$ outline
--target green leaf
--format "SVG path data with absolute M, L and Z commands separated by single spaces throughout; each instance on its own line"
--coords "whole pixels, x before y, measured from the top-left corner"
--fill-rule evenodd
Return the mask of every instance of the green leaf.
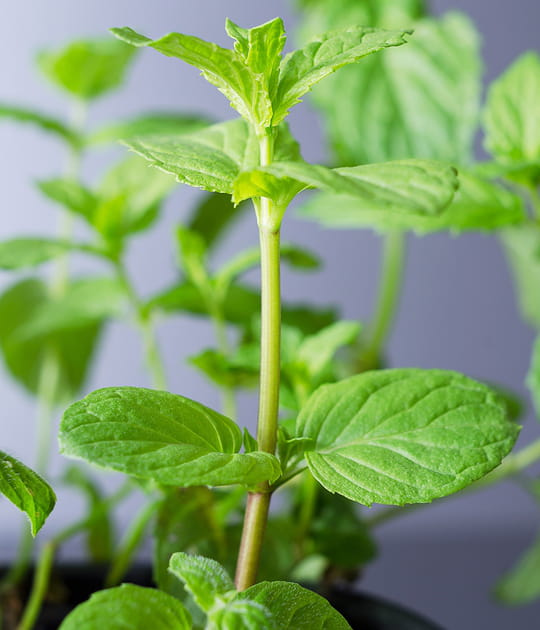
M 534 601 L 540 597 L 540 538 L 537 538 L 531 547 L 525 551 L 514 566 L 497 584 L 495 590 L 495 594 L 498 600 L 504 604 L 511 606 L 523 605 Z
M 203 287 L 208 286 L 209 279 L 206 269 L 207 264 L 206 257 L 206 243 L 201 235 L 189 229 L 179 226 L 176 231 L 179 263 L 181 268 L 186 275 L 196 286 Z
M 167 56 L 179 58 L 201 70 L 203 77 L 222 92 L 242 117 L 256 125 L 269 126 L 272 116 L 272 108 L 269 96 L 262 88 L 260 78 L 248 68 L 240 55 L 235 51 L 224 48 L 196 37 L 177 33 L 171 33 L 157 40 L 152 40 L 137 33 L 128 27 L 111 29 L 112 33 L 120 39 L 136 47 L 149 46 Z
M 276 581 L 278 582 L 262 582 L 251 587 L 238 595 L 239 599 L 245 599 L 260 604 L 271 611 L 276 629 L 283 630 L 352 630 L 345 619 L 321 596 L 294 583 Z
M 538 103 L 540 99 L 540 55 L 532 51 L 522 55 L 508 70 L 491 85 L 484 114 L 484 123 L 486 135 L 485 142 L 486 149 L 503 163 L 522 162 L 540 162 L 540 123 L 538 115 Z
M 105 628 L 109 630 L 149 630 L 192 630 L 192 625 L 190 615 L 183 605 L 173 597 L 155 589 L 142 587 L 129 584 L 124 584 L 118 587 L 96 592 L 85 602 L 81 604 L 67 616 L 60 626 L 60 630 L 101 630 Z
M 209 620 L 211 624 L 209 627 L 221 630 L 277 630 L 271 613 L 268 609 L 257 602 L 240 599 L 231 601 L 214 612 Z
M 112 168 L 103 179 L 98 191 L 100 202 L 94 210 L 91 221 L 95 228 L 107 238 L 123 237 L 127 234 L 143 230 L 150 226 L 157 216 L 163 199 L 175 188 L 176 184 L 174 178 L 155 169 L 150 167 L 146 161 L 136 156 L 128 156 Z
M 63 475 L 62 481 L 76 488 L 86 497 L 87 503 L 88 525 L 86 529 L 86 544 L 88 552 L 93 562 L 102 563 L 110 561 L 112 557 L 114 534 L 114 529 L 110 513 L 102 508 L 105 498 L 100 488 L 93 478 L 79 467 L 70 465 Z
M 56 326 L 47 326 L 47 318 L 43 316 L 55 309 L 59 302 L 52 301 L 47 286 L 39 279 L 26 279 L 10 287 L 0 298 L 0 346 L 6 366 L 13 377 L 34 394 L 38 393 L 43 362 L 51 359 L 58 363 L 58 382 L 54 396 L 55 402 L 63 402 L 74 397 L 84 383 L 93 354 L 99 338 L 102 323 L 94 321 L 79 322 L 76 327 Z M 41 335 L 37 334 L 35 323 L 38 322 Z M 27 334 L 33 329 L 33 334 Z
M 351 343 L 357 338 L 360 331 L 360 326 L 357 322 L 347 321 L 341 321 L 335 323 L 304 339 L 297 351 L 296 360 L 299 364 L 304 364 L 311 378 L 314 382 L 319 378 L 340 348 Z
M 288 114 L 288 110 L 299 102 L 302 96 L 311 90 L 313 86 L 341 67 L 354 63 L 368 55 L 388 47 L 399 46 L 407 42 L 408 31 L 388 31 L 364 27 L 352 26 L 344 30 L 329 32 L 318 39 L 309 43 L 305 47 L 288 54 L 281 63 L 280 76 L 277 92 L 273 124 L 279 124 Z
M 2 242 L 0 242 L 0 269 L 7 270 L 15 270 L 34 267 L 54 259 L 63 254 L 70 249 L 70 244 L 58 240 L 33 237 L 17 238 Z
M 194 401 L 168 392 L 129 387 L 112 387 L 95 391 L 66 410 L 61 424 L 60 439 L 62 451 L 69 456 L 85 459 L 101 466 L 167 485 L 187 486 L 208 485 L 255 484 L 267 480 L 271 482 L 279 477 L 280 471 L 277 458 L 263 452 L 239 454 L 242 443 L 242 433 L 233 421 Z
M 74 41 L 65 48 L 55 52 L 45 51 L 38 56 L 39 67 L 49 80 L 77 97 L 87 100 L 92 100 L 118 87 L 123 81 L 127 70 L 135 52 L 133 48 L 111 38 Z
M 154 166 L 168 173 L 175 175 L 179 182 L 213 192 L 232 194 L 234 181 L 242 170 L 254 168 L 258 164 L 259 152 L 257 139 L 247 123 L 242 118 L 210 126 L 193 134 L 163 137 L 159 136 L 130 140 L 125 143 L 129 148 L 146 159 Z M 299 159 L 299 148 L 285 125 L 279 128 L 276 139 L 276 159 Z
M 373 210 L 367 205 L 350 196 L 320 193 L 311 197 L 298 210 L 299 216 L 306 219 L 318 221 L 327 227 L 338 228 L 371 228 L 381 232 L 397 230 L 409 230 L 421 235 L 446 230 L 456 233 L 474 230 L 494 230 L 509 225 L 523 223 L 525 212 L 523 200 L 517 195 L 501 187 L 466 172 L 460 172 L 459 177 L 460 186 L 449 206 L 437 216 L 430 216 L 413 213 L 398 213 L 391 210 Z
M 56 498 L 54 491 L 42 478 L 18 460 L 0 450 L 0 493 L 28 516 L 31 526 L 32 536 L 36 535 L 55 506 Z
M 540 293 L 538 289 L 540 281 L 540 229 L 531 222 L 523 225 L 507 229 L 501 232 L 502 240 L 512 273 L 518 302 L 523 318 L 536 329 L 540 329 Z
M 355 198 L 360 206 L 375 212 L 390 212 L 398 214 L 406 214 L 435 215 L 445 208 L 451 201 L 458 186 L 457 173 L 451 166 L 432 161 L 422 160 L 403 160 L 388 163 L 336 169 L 331 169 L 318 165 L 313 165 L 302 162 L 278 162 L 256 171 L 274 178 L 299 181 L 303 187 L 312 187 L 331 193 Z M 234 201 L 240 201 L 245 196 L 253 196 L 264 195 L 266 191 L 247 188 L 245 179 L 250 174 L 243 174 L 235 184 Z
M 101 128 L 88 139 L 91 144 L 113 143 L 119 141 L 126 141 L 143 137 L 160 135 L 165 136 L 172 135 L 174 136 L 193 132 L 208 126 L 212 121 L 195 114 L 190 115 L 173 112 L 154 112 L 141 115 L 131 119 L 119 121 Z
M 404 48 L 375 55 L 330 77 L 314 91 L 314 102 L 322 111 L 328 136 L 340 164 L 347 165 L 411 158 L 435 159 L 460 164 L 471 163 L 474 137 L 477 130 L 482 68 L 478 34 L 467 15 L 453 12 L 437 19 L 431 18 L 415 22 L 419 12 L 416 3 L 393 2 L 341 2 L 324 4 L 310 15 L 303 34 L 304 39 L 321 31 L 321 20 L 330 21 L 324 28 L 344 27 L 350 24 L 367 24 L 386 27 L 414 27 L 414 34 Z
M 98 203 L 98 199 L 94 193 L 75 180 L 64 178 L 56 178 L 38 182 L 38 186 L 42 193 L 52 200 L 58 203 L 66 209 L 82 217 L 86 220 L 91 223 L 94 212 Z
M 0 118 L 6 118 L 18 122 L 31 124 L 47 132 L 55 135 L 75 146 L 79 145 L 81 141 L 75 132 L 55 118 L 32 109 L 16 105 L 0 103 Z
M 209 613 L 217 604 L 221 604 L 230 592 L 235 590 L 234 584 L 226 571 L 219 563 L 214 560 L 181 552 L 173 553 L 170 560 L 169 569 L 173 574 L 185 584 L 185 588 L 190 592 L 200 609 Z
M 398 505 L 427 502 L 459 490 L 494 469 L 511 449 L 520 429 L 506 419 L 506 404 L 485 386 L 457 373 L 439 370 L 399 369 L 368 372 L 318 389 L 303 407 L 297 420 L 297 436 L 311 438 L 313 443 L 305 455 L 309 468 L 314 476 L 326 489 L 368 506 L 374 502 Z
M 230 195 L 226 194 L 212 193 L 203 196 L 201 201 L 194 210 L 187 225 L 188 228 L 198 233 L 204 238 L 208 249 L 212 249 L 248 208 L 248 204 L 244 203 L 236 205 L 233 204 Z

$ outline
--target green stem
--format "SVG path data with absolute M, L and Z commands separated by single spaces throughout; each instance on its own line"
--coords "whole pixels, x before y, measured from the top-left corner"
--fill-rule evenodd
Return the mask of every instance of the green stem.
M 164 365 L 159 348 L 153 323 L 152 317 L 144 311 L 144 307 L 133 286 L 121 261 L 115 261 L 114 266 L 119 281 L 123 285 L 134 312 L 136 323 L 142 335 L 144 349 L 145 361 L 151 376 L 153 386 L 157 389 L 166 390 L 167 386 L 166 374 Z
M 114 558 L 105 581 L 105 586 L 108 588 L 117 585 L 121 581 L 128 569 L 132 561 L 133 556 L 139 547 L 145 535 L 151 520 L 162 502 L 160 499 L 145 505 L 132 522 L 121 543 L 119 549 Z
M 405 248 L 405 235 L 397 230 L 386 234 L 384 238 L 380 288 L 377 304 L 371 327 L 366 338 L 363 343 L 362 353 L 359 363 L 361 369 L 365 370 L 375 368 L 379 364 L 382 352 L 394 320 L 398 304 L 404 268 Z
M 261 255 L 261 356 L 259 403 L 257 437 L 259 449 L 274 455 L 277 440 L 279 401 L 280 366 L 281 312 L 280 268 L 280 236 L 278 210 L 270 199 L 262 198 L 255 204 L 259 228 Z M 241 591 L 255 583 L 261 553 L 271 497 L 269 483 L 264 483 L 254 492 L 249 492 L 236 572 L 236 588 Z M 263 167 L 273 161 L 273 136 L 265 133 L 260 138 L 260 162 Z
M 36 570 L 30 598 L 27 603 L 22 619 L 16 630 L 32 630 L 34 627 L 41 608 L 42 603 L 47 591 L 56 549 L 56 545 L 52 542 L 48 542 L 43 547 Z
M 502 463 L 495 469 L 484 477 L 470 485 L 460 492 L 460 496 L 466 492 L 472 492 L 480 490 L 506 479 L 516 476 L 531 465 L 540 460 L 540 439 L 537 439 L 529 445 L 515 453 L 508 455 Z M 429 504 L 413 504 L 402 507 L 391 507 L 381 511 L 371 517 L 366 519 L 366 524 L 371 528 L 377 527 L 397 517 L 419 510 Z M 450 495 L 444 499 L 452 498 L 456 495 Z

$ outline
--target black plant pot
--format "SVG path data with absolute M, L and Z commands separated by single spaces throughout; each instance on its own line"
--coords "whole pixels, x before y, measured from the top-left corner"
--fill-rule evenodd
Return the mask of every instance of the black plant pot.
M 401 607 L 374 596 L 357 593 L 347 589 L 335 588 L 328 593 L 328 598 L 334 607 L 342 613 L 354 630 L 442 630 L 441 626 L 435 624 Z M 103 588 L 105 569 L 99 566 L 66 565 L 56 568 L 52 576 L 49 592 L 34 630 L 57 630 L 62 621 L 72 609 L 89 598 L 92 593 Z M 14 630 L 16 626 L 16 618 L 20 612 L 20 602 L 26 599 L 30 586 L 29 581 L 22 586 L 18 597 L 14 596 L 2 602 L 4 610 L 4 623 L 2 630 Z M 144 586 L 153 586 L 151 571 L 148 567 L 132 567 L 124 581 Z

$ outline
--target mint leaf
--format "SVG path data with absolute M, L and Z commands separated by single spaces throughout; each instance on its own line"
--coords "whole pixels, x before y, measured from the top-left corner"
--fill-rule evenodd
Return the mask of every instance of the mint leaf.
M 459 188 L 449 206 L 437 216 L 431 216 L 409 213 L 399 213 L 382 209 L 374 210 L 351 196 L 339 196 L 326 193 L 320 193 L 311 197 L 299 207 L 298 214 L 303 218 L 320 222 L 326 227 L 341 228 L 371 228 L 381 232 L 396 230 L 412 231 L 420 235 L 446 230 L 456 233 L 474 230 L 493 230 L 510 225 L 522 223 L 525 217 L 524 201 L 517 195 L 497 185 L 466 172 L 459 172 Z
M 352 26 L 345 30 L 329 32 L 317 40 L 310 42 L 306 46 L 287 55 L 281 63 L 279 83 L 275 100 L 276 101 L 273 124 L 277 125 L 287 116 L 290 108 L 300 102 L 300 98 L 316 84 L 341 67 L 353 63 L 370 54 L 388 47 L 397 46 L 406 43 L 408 31 L 385 31 L 372 28 Z
M 222 604 L 229 593 L 235 590 L 234 584 L 226 571 L 219 563 L 214 560 L 181 552 L 177 552 L 170 557 L 169 571 L 184 583 L 186 588 L 192 595 L 199 608 L 208 613 L 218 604 Z
M 47 78 L 55 84 L 82 99 L 91 100 L 99 97 L 109 91 L 118 87 L 122 82 L 135 52 L 133 48 L 113 39 L 106 38 L 75 41 L 65 48 L 56 52 L 44 51 L 38 57 L 39 67 Z
M 262 582 L 249 588 L 238 595 L 238 599 L 246 599 L 261 605 L 271 611 L 276 629 L 283 630 L 351 630 L 350 624 L 321 596 L 294 583 L 277 581 L 275 582 Z
M 67 616 L 60 626 L 59 630 L 101 630 L 105 628 L 112 630 L 124 630 L 128 627 L 132 630 L 146 630 L 150 628 L 154 630 L 192 630 L 192 625 L 190 615 L 183 605 L 173 597 L 156 589 L 137 586 L 130 584 L 124 584 L 118 587 L 96 592 L 85 602 L 81 604 Z
M 135 47 L 148 46 L 167 56 L 178 58 L 201 70 L 203 77 L 222 92 L 242 117 L 256 125 L 269 126 L 272 116 L 272 106 L 268 94 L 261 87 L 258 76 L 249 70 L 241 56 L 235 51 L 224 48 L 196 37 L 177 33 L 171 33 L 157 40 L 152 40 L 137 33 L 128 27 L 111 29 L 112 34 Z
M 59 363 L 58 382 L 54 396 L 58 403 L 75 397 L 84 382 L 101 331 L 101 321 L 78 321 L 77 326 L 69 327 L 63 325 L 50 327 L 50 320 L 43 315 L 55 309 L 57 302 L 51 302 L 48 287 L 39 279 L 26 279 L 8 288 L 0 298 L 0 346 L 5 364 L 11 375 L 34 395 L 38 393 L 41 367 L 46 358 L 52 354 Z M 56 322 L 62 324 L 63 310 L 61 316 Z M 42 334 L 37 334 L 36 321 Z
M 206 269 L 206 244 L 203 238 L 198 233 L 183 227 L 179 226 L 176 231 L 176 236 L 178 248 L 179 265 L 189 279 L 197 286 L 203 288 L 207 288 L 209 281 L 208 275 Z
M 56 500 L 55 493 L 42 478 L 18 460 L 0 450 L 0 493 L 28 516 L 31 526 L 32 536 L 36 535 L 55 506 Z
M 92 144 L 113 143 L 121 140 L 125 141 L 137 138 L 160 135 L 178 135 L 193 132 L 209 125 L 211 121 L 198 115 L 181 114 L 174 112 L 156 112 L 141 115 L 131 119 L 119 121 L 105 126 L 90 136 L 88 142 Z
M 237 425 L 230 419 L 192 400 L 167 392 L 131 387 L 112 387 L 95 391 L 66 410 L 61 424 L 60 439 L 62 450 L 66 455 L 81 458 L 108 468 L 167 485 L 187 486 L 206 485 L 255 484 L 267 480 L 272 482 L 280 476 L 280 469 L 276 458 L 266 453 L 239 454 L 243 437 Z
M 540 281 L 540 228 L 530 222 L 529 223 L 504 230 L 501 235 L 512 273 L 519 307 L 523 318 L 536 329 L 540 329 L 540 293 L 537 289 Z
M 79 145 L 81 140 L 73 131 L 62 122 L 53 117 L 23 106 L 0 103 L 0 118 L 6 118 L 18 122 L 31 124 L 49 133 L 53 134 L 75 146 Z
M 302 184 L 297 189 L 311 187 L 335 194 L 353 197 L 361 204 L 373 211 L 384 211 L 402 214 L 413 213 L 423 215 L 436 215 L 450 203 L 458 186 L 457 174 L 452 167 L 438 162 L 423 160 L 404 160 L 389 163 L 334 169 L 302 162 L 278 162 L 257 171 L 281 180 L 296 181 Z M 245 178 L 248 174 L 244 173 L 235 184 L 235 200 L 239 201 L 245 196 L 255 196 L 264 195 L 266 191 L 247 188 Z
M 344 27 L 350 24 L 367 24 L 388 28 L 412 26 L 414 33 L 407 44 L 398 51 L 375 55 L 328 78 L 313 93 L 314 102 L 323 114 L 328 136 L 340 164 L 349 165 L 415 157 L 467 164 L 473 160 L 472 149 L 478 122 L 482 64 L 479 47 L 479 36 L 469 18 L 464 14 L 452 12 L 441 17 L 415 21 L 419 16 L 418 3 L 386 2 L 343 2 L 317 7 L 308 17 L 306 26 L 302 26 L 302 37 L 306 39 L 326 28 Z
M 248 204 L 239 204 L 235 206 L 232 202 L 230 195 L 224 194 L 215 193 L 204 195 L 194 210 L 187 225 L 188 228 L 200 234 L 204 239 L 209 249 L 212 249 L 221 239 L 225 234 L 248 208 Z
M 540 162 L 540 126 L 538 122 L 537 105 L 540 99 L 540 56 L 532 51 L 524 54 L 500 77 L 490 86 L 484 117 L 484 123 L 486 135 L 485 142 L 486 149 L 499 160 L 504 163 L 521 162 Z
M 42 193 L 52 200 L 58 203 L 66 209 L 80 216 L 89 222 L 91 222 L 98 200 L 95 194 L 80 183 L 72 179 L 64 178 L 53 178 L 55 179 L 45 180 L 38 182 L 38 186 Z
M 325 488 L 365 505 L 370 505 L 374 502 L 399 505 L 426 502 L 459 490 L 496 467 L 510 450 L 520 429 L 506 419 L 506 404 L 488 388 L 460 374 L 438 370 L 400 369 L 369 372 L 318 389 L 303 407 L 297 420 L 297 436 L 311 438 L 314 442 L 305 455 L 310 471 Z
M 218 628 L 221 630 L 277 630 L 272 614 L 268 609 L 257 602 L 239 599 L 231 601 L 221 608 L 217 609 L 209 618 L 211 625 L 208 627 Z
M 17 238 L 2 242 L 0 242 L 0 269 L 5 270 L 15 270 L 34 267 L 54 259 L 59 256 L 66 253 L 71 248 L 71 244 L 56 240 L 34 237 L 28 237 L 26 238 Z
M 540 538 L 537 538 L 535 542 L 522 554 L 515 565 L 497 584 L 495 588 L 495 595 L 501 603 L 511 606 L 523 605 L 532 602 L 540 597 Z

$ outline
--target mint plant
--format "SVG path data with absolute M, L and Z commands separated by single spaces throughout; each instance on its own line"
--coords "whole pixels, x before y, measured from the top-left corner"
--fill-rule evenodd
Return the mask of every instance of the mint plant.
M 112 30 L 118 38 L 136 47 L 149 47 L 197 67 L 229 100 L 241 117 L 184 134 L 164 134 L 126 139 L 125 144 L 159 170 L 175 176 L 182 183 L 230 196 L 234 204 L 251 199 L 259 229 L 261 278 L 259 414 L 256 438 L 241 430 L 233 419 L 177 394 L 143 388 L 113 387 L 96 391 L 67 408 L 61 423 L 60 440 L 63 453 L 133 476 L 147 484 L 206 492 L 201 486 L 238 486 L 247 499 L 234 585 L 226 571 L 210 558 L 173 553 L 167 568 L 191 596 L 186 606 L 169 594 L 128 585 L 99 592 L 67 617 L 61 628 L 94 628 L 99 625 L 143 627 L 156 620 L 167 628 L 293 628 L 304 627 L 347 628 L 349 624 L 319 596 L 294 584 L 280 581 L 256 583 L 271 497 L 283 484 L 301 476 L 348 500 L 370 505 L 374 502 L 397 505 L 430 501 L 463 488 L 495 468 L 512 447 L 519 428 L 507 420 L 506 403 L 489 388 L 460 374 L 439 370 L 402 369 L 367 372 L 316 387 L 335 350 L 358 331 L 331 329 L 318 338 L 297 339 L 299 352 L 288 371 L 299 398 L 298 413 L 280 427 L 281 342 L 280 231 L 289 204 L 303 190 L 313 188 L 356 204 L 374 216 L 437 221 L 452 201 L 458 184 L 455 168 L 430 159 L 404 159 L 378 164 L 332 168 L 306 163 L 284 120 L 290 111 L 311 88 L 340 67 L 358 62 L 371 53 L 407 43 L 408 31 L 355 27 L 330 32 L 283 57 L 285 34 L 280 18 L 251 29 L 244 29 L 227 20 L 226 30 L 235 42 L 232 50 L 176 32 L 154 41 L 127 28 Z M 202 241 L 182 229 L 179 236 L 184 269 L 207 310 L 219 303 L 209 298 L 224 281 L 206 274 Z M 238 501 L 236 490 L 232 490 L 232 504 Z M 215 321 L 224 321 L 223 307 Z
M 355 201 L 319 193 L 300 208 L 300 216 L 334 228 L 372 228 L 383 234 L 384 242 L 380 299 L 371 325 L 367 327 L 357 347 L 355 363 L 359 370 L 385 362 L 385 344 L 399 298 L 406 251 L 405 233 L 411 231 L 421 235 L 446 229 L 456 234 L 472 230 L 489 231 L 500 234 L 515 280 L 520 308 L 526 321 L 537 330 L 539 321 L 538 281 L 538 115 L 535 101 L 540 88 L 540 61 L 535 51 L 522 54 L 489 88 L 483 111 L 480 103 L 482 62 L 478 45 L 479 37 L 467 16 L 453 12 L 438 18 L 430 17 L 424 3 L 406 0 L 395 2 L 365 2 L 313 0 L 299 3 L 310 7 L 301 23 L 300 37 L 306 39 L 326 28 L 336 28 L 355 22 L 390 28 L 398 22 L 415 29 L 409 44 L 400 51 L 376 56 L 334 75 L 314 91 L 314 101 L 321 112 L 335 163 L 344 165 L 377 159 L 430 158 L 449 160 L 460 168 L 460 188 L 447 210 L 434 219 L 409 216 L 391 217 L 368 213 Z M 525 603 L 540 596 L 540 577 L 537 541 L 495 590 L 500 600 L 509 604 Z M 539 459 L 540 448 L 537 440 L 511 456 L 485 483 L 493 483 L 508 477 L 520 480 L 537 502 L 536 481 L 521 474 Z M 472 152 L 473 141 L 482 118 L 485 146 L 492 160 L 478 164 Z M 538 352 L 534 349 L 528 381 L 536 409 L 538 405 Z M 403 512 L 391 509 L 370 520 L 371 527 Z M 335 99 L 336 93 L 347 97 Z

